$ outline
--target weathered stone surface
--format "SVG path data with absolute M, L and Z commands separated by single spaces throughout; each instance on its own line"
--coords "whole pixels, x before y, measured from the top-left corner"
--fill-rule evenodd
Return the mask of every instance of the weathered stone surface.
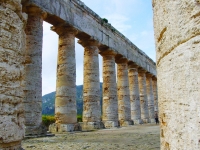
M 156 122 L 155 121 L 155 117 L 154 102 L 154 97 L 153 90 L 152 75 L 150 74 L 146 74 L 146 79 L 147 93 L 148 105 L 149 117 L 149 121 L 152 123 Z
M 53 133 L 59 133 L 68 132 L 77 131 L 81 131 L 81 127 L 79 123 L 75 123 L 71 124 L 67 123 L 68 124 L 62 124 L 54 123 L 49 126 L 49 131 Z
M 199 101 L 200 93 L 199 91 L 200 87 L 200 49 L 199 51 L 200 44 L 200 25 L 199 27 L 200 19 L 200 3 L 196 0 L 191 1 L 189 0 L 175 1 L 165 0 L 167 1 L 153 0 L 154 18 L 155 37 L 157 54 L 158 88 L 159 111 L 161 127 L 161 149 L 166 150 L 179 149 L 184 150 L 193 149 L 195 150 L 200 149 L 200 99 Z
M 141 115 L 140 98 L 139 88 L 138 77 L 138 66 L 134 65 L 129 65 L 129 71 L 128 73 L 129 77 L 129 81 L 130 97 L 131 113 L 131 119 L 133 120 L 134 124 L 140 124 L 144 122 L 141 119 Z
M 92 126 L 95 128 L 93 125 L 100 124 L 101 119 L 101 115 L 100 96 L 100 88 L 99 73 L 99 69 L 98 48 L 97 45 L 99 44 L 93 41 L 85 40 L 87 41 L 79 41 L 79 42 L 84 48 L 84 76 L 83 95 L 83 124 L 84 122 L 83 130 L 86 129 L 87 129 L 87 125 L 91 127 L 88 128 L 92 128 Z M 97 125 L 97 127 L 97 128 L 101 126 Z
M 157 78 L 155 77 L 153 77 L 153 88 L 154 102 L 154 111 L 159 113 L 158 104 L 158 98 L 157 85 Z
M 111 54 L 104 54 L 103 57 L 103 112 L 102 119 L 106 128 L 115 127 L 119 126 L 118 125 L 118 110 L 117 91 L 116 77 L 115 66 L 115 56 Z
M 120 126 L 125 126 L 132 125 L 133 123 L 131 119 L 131 113 L 130 96 L 129 87 L 128 70 L 128 65 L 126 61 L 119 61 L 121 62 L 117 62 L 117 79 L 118 97 L 118 114 Z
M 149 118 L 148 103 L 147 95 L 146 82 L 146 76 L 145 73 L 147 72 L 141 69 L 137 70 L 139 71 L 138 74 L 139 72 L 138 77 L 139 83 L 140 99 L 141 113 L 141 117 L 144 123 L 149 123 Z
M 117 54 L 125 58 L 126 62 L 118 62 L 118 94 L 120 110 L 118 110 L 121 125 L 126 126 L 132 124 L 130 106 L 130 98 L 127 66 L 127 62 L 133 62 L 156 76 L 155 63 L 120 33 L 109 24 L 102 22 L 102 19 L 82 3 L 78 0 L 62 1 L 64 0 L 22 0 L 23 5 L 23 10 L 29 14 L 28 24 L 26 28 L 27 38 L 27 49 L 24 53 L 25 42 L 24 25 L 24 17 L 21 12 L 21 0 L 0 0 L 0 15 L 1 19 L 0 24 L 0 35 L 1 39 L 0 44 L 0 94 L 0 139 L 0 149 L 18 149 L 24 132 L 24 107 L 25 113 L 27 129 L 27 134 L 38 134 L 42 133 L 41 120 L 41 75 L 42 23 L 44 19 L 57 27 L 56 32 L 60 34 L 60 39 L 57 74 L 58 78 L 57 82 L 56 115 L 56 132 L 58 127 L 63 131 L 71 130 L 72 124 L 76 123 L 75 78 L 75 64 L 74 41 L 75 35 L 64 31 L 60 32 L 57 25 L 74 26 L 77 30 L 77 37 L 82 40 L 81 44 L 85 47 L 84 72 L 84 97 L 83 128 L 88 129 L 102 128 L 102 124 L 100 118 L 101 114 L 99 89 L 99 81 L 98 48 L 103 47 L 109 48 Z M 25 63 L 25 72 L 22 64 Z M 93 38 L 93 42 L 90 41 L 89 38 Z M 95 43 L 100 40 L 102 43 Z M 23 58 L 26 52 L 26 59 Z M 47 10 L 47 15 L 43 12 Z
M 55 116 L 56 122 L 57 132 L 63 132 L 66 128 L 66 132 L 73 130 L 72 124 L 78 123 L 77 122 L 77 116 L 76 95 L 76 71 L 75 50 L 75 30 L 72 29 L 68 27 L 63 26 L 53 27 L 52 28 L 59 36 L 59 48 L 58 53 L 57 74 L 56 90 L 55 111 Z
M 74 27 L 79 30 L 79 34 L 76 36 L 81 39 L 82 35 L 87 36 L 94 37 L 97 41 L 101 41 L 101 44 L 109 47 L 114 51 L 122 55 L 129 60 L 136 63 L 139 66 L 143 68 L 154 75 L 156 75 L 156 67 L 154 62 L 143 52 L 132 43 L 111 25 L 103 22 L 102 19 L 82 2 L 78 0 L 23 0 L 24 2 L 29 1 L 30 4 L 33 4 L 41 8 L 47 12 L 48 14 L 46 19 L 44 20 L 54 25 L 58 25 L 58 22 L 62 24 L 68 23 Z
M 42 134 L 43 131 L 41 130 L 42 122 L 42 54 L 43 32 L 43 16 L 42 11 L 35 7 L 31 7 L 27 10 L 28 16 L 27 24 L 25 29 L 26 35 L 26 47 L 25 58 L 26 56 L 25 63 L 25 73 L 24 80 L 25 80 L 24 84 L 25 88 L 24 87 L 25 96 L 24 100 L 25 112 L 25 123 L 26 129 L 25 134 L 28 135 L 38 134 Z
M 25 45 L 25 34 L 24 29 L 25 21 L 27 18 L 25 14 L 22 14 L 20 0 L 1 0 L 0 3 L 0 150 L 8 150 L 20 149 L 21 141 L 24 136 L 24 132 L 25 128 L 24 123 L 24 115 L 23 98 L 24 94 L 22 85 L 23 81 L 24 70 L 23 61 L 24 63 Z

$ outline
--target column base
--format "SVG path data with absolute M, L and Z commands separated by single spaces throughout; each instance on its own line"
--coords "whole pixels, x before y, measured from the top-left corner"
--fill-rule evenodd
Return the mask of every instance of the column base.
M 133 125 L 133 121 L 131 120 L 127 121 L 119 121 L 119 125 L 122 127 L 127 127 L 128 126 Z
M 104 127 L 106 128 L 110 128 L 119 127 L 119 125 L 118 121 L 103 121 Z
M 150 122 L 150 120 L 148 119 L 142 119 L 143 123 L 145 124 Z
M 73 124 L 58 124 L 54 123 L 49 126 L 49 131 L 53 133 L 59 133 L 68 132 L 77 131 L 81 131 L 81 127 L 79 123 Z
M 143 124 L 143 120 L 141 119 L 135 119 L 137 120 L 133 120 L 134 125 L 136 125 Z
M 152 123 L 155 123 L 155 119 L 149 119 L 150 121 L 148 122 Z
M 26 126 L 25 129 L 25 136 L 30 136 L 28 137 L 33 136 L 35 136 L 33 137 L 38 136 L 45 136 L 47 132 L 47 128 L 43 125 L 42 124 L 39 126 Z
M 0 150 L 23 150 L 21 147 L 21 141 L 17 142 L 5 143 L 1 143 L 0 146 Z
M 105 128 L 103 122 L 83 122 L 81 125 L 83 131 L 87 131 L 101 129 Z

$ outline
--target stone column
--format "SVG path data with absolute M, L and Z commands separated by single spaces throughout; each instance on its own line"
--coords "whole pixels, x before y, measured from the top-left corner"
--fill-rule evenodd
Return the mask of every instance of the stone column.
M 152 75 L 148 73 L 146 75 L 147 78 L 146 79 L 147 93 L 148 105 L 149 115 L 149 119 L 150 123 L 154 123 L 155 122 L 155 118 L 154 103 L 154 95 L 153 90 Z
M 118 110 L 117 91 L 116 77 L 115 64 L 115 58 L 114 54 L 106 53 L 106 52 L 100 55 L 104 56 L 103 57 L 103 114 L 102 118 L 105 128 L 117 127 L 118 125 Z
M 25 46 L 26 38 L 24 30 L 27 17 L 25 14 L 22 14 L 21 5 L 21 0 L 6 0 L 0 2 L 0 46 L 0 150 L 9 150 L 20 149 L 21 145 L 21 141 L 24 136 L 25 125 L 24 127 L 24 110 L 23 103 L 24 93 L 22 85 L 23 84 L 24 68 L 23 61 L 24 63 Z
M 117 78 L 118 96 L 118 113 L 120 126 L 125 126 L 132 125 L 133 123 L 133 121 L 131 119 L 131 114 L 130 97 L 129 86 L 128 71 L 128 67 L 127 60 L 122 59 L 120 60 L 116 60 L 117 66 Z
M 133 120 L 134 124 L 140 124 L 144 122 L 141 119 L 141 114 L 140 97 L 139 89 L 138 76 L 138 66 L 136 65 L 129 65 L 129 73 L 128 71 L 129 79 L 129 83 L 130 95 L 131 111 L 131 119 Z
M 26 129 L 25 134 L 28 135 L 36 135 L 45 134 L 45 131 L 42 126 L 42 55 L 43 33 L 43 18 L 45 15 L 45 13 L 35 7 L 28 7 L 27 11 L 26 12 L 28 15 L 28 19 L 25 31 L 27 36 L 26 37 L 26 51 L 25 72 L 25 97 L 24 101 L 25 111 L 25 121 Z
M 140 97 L 141 113 L 141 117 L 144 123 L 149 123 L 149 117 L 148 104 L 146 85 L 146 74 L 145 76 L 146 71 L 142 69 L 139 69 L 138 72 L 139 74 L 138 75 L 139 85 Z
M 200 150 L 200 48 L 200 27 L 199 23 L 200 17 L 200 0 L 194 0 L 173 1 L 169 0 L 163 1 L 157 0 L 153 0 L 154 20 L 155 40 L 156 44 L 157 58 L 158 98 L 159 104 L 159 115 L 161 131 L 161 150 Z
M 158 113 L 159 115 L 158 104 L 158 99 L 157 86 L 157 78 L 155 76 L 151 79 L 153 79 L 153 88 L 154 102 L 154 109 L 155 113 Z
M 75 38 L 76 30 L 75 30 L 68 26 L 57 26 L 52 27 L 53 32 L 54 30 L 59 36 L 59 43 L 57 67 L 57 76 L 56 89 L 55 110 L 55 117 L 56 121 L 54 127 L 50 126 L 50 130 L 54 132 L 65 132 L 74 131 L 75 124 L 77 123 L 77 116 L 76 95 L 76 70 L 75 49 Z
M 101 114 L 100 95 L 100 89 L 99 70 L 99 61 L 98 57 L 99 51 L 97 45 L 98 47 L 98 42 L 92 40 L 88 40 L 84 41 L 79 40 L 79 42 L 84 48 L 84 76 L 83 95 L 83 124 L 82 129 L 85 130 L 90 130 L 97 129 L 101 128 L 101 122 L 100 124 L 101 118 Z

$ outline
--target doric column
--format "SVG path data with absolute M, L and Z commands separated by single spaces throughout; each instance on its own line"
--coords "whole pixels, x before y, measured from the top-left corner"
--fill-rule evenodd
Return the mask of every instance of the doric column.
M 115 57 L 113 53 L 109 51 L 104 51 L 106 52 L 102 53 L 101 54 L 103 58 L 103 110 L 103 114 L 102 118 L 105 128 L 116 127 L 118 126 L 118 110 L 117 91 L 116 77 L 115 64 Z
M 23 64 L 24 60 L 26 36 L 24 31 L 25 23 L 27 16 L 24 14 L 22 14 L 21 5 L 21 0 L 5 0 L 0 2 L 0 16 L 1 20 L 0 27 L 0 150 L 12 150 L 16 149 L 16 150 L 20 149 L 21 145 L 21 141 L 24 136 L 25 125 L 24 127 L 24 110 L 23 103 L 24 93 L 23 89 L 22 84 L 24 80 L 23 78 L 24 74 L 24 66 Z
M 127 60 L 123 59 L 119 59 L 121 60 L 116 60 L 117 66 L 117 78 L 118 96 L 118 114 L 120 126 L 125 126 L 132 125 L 133 123 L 133 121 L 131 119 L 131 114 L 130 97 L 129 86 L 128 71 L 128 67 Z
M 158 99 L 157 86 L 157 78 L 155 76 L 151 79 L 153 79 L 153 88 L 154 102 L 154 109 L 155 113 L 158 113 L 159 115 L 158 103 Z
M 83 41 L 79 40 L 79 42 L 84 48 L 84 76 L 83 95 L 83 124 L 82 129 L 85 130 L 89 130 L 101 128 L 100 126 L 101 116 L 100 93 L 100 89 L 99 70 L 99 62 L 98 55 L 99 51 L 97 45 L 98 47 L 98 42 L 97 42 L 93 40 L 89 40 Z
M 74 130 L 74 126 L 77 122 L 77 116 L 76 95 L 76 70 L 75 49 L 75 38 L 76 30 L 71 27 L 62 25 L 63 26 L 53 26 L 51 29 L 56 32 L 59 36 L 59 47 L 58 51 L 57 72 L 56 92 L 55 109 L 55 118 L 56 120 L 54 128 L 54 132 L 65 132 L 72 131 Z M 52 131 L 52 127 L 50 127 Z
M 139 124 L 143 123 L 141 119 L 141 115 L 140 98 L 139 88 L 138 77 L 138 66 L 136 65 L 129 65 L 129 73 L 128 71 L 129 79 L 129 83 L 130 95 L 131 111 L 131 119 L 133 120 L 134 124 Z
M 150 122 L 153 123 L 155 122 L 155 118 L 154 103 L 154 97 L 153 90 L 152 75 L 148 73 L 146 75 L 146 79 L 147 93 L 148 104 L 149 116 Z
M 160 140 L 161 144 L 160 149 L 163 150 L 200 150 L 200 23 L 200 0 L 183 0 L 179 1 L 165 0 L 153 0 L 152 3 L 154 14 L 154 30 L 156 49 L 156 56 L 157 76 L 159 111 L 159 115 L 161 135 Z
M 26 11 L 28 15 L 28 19 L 25 31 L 27 36 L 26 37 L 26 51 L 25 72 L 25 97 L 24 101 L 25 111 L 25 120 L 26 130 L 25 134 L 30 135 L 45 134 L 45 130 L 42 127 L 42 55 L 43 33 L 43 18 L 45 17 L 45 13 L 35 7 L 28 7 Z
M 149 123 L 149 119 L 148 104 L 147 94 L 146 90 L 147 92 L 146 87 L 146 74 L 145 76 L 146 71 L 142 69 L 139 69 L 138 72 L 139 88 L 140 93 L 140 97 L 141 113 L 141 117 L 144 123 Z

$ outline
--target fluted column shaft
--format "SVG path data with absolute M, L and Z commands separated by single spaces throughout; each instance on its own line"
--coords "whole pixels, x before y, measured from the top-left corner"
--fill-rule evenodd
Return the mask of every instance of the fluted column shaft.
M 26 14 L 22 14 L 21 5 L 21 0 L 16 1 L 16 0 L 0 1 L 0 16 L 1 20 L 0 27 L 0 83 L 0 150 L 9 150 L 20 149 L 21 145 L 21 141 L 24 136 L 25 125 L 24 127 L 24 108 L 23 103 L 24 93 L 23 89 L 22 84 L 24 80 L 23 78 L 24 74 L 24 68 L 23 61 L 24 63 L 25 46 L 26 38 L 24 30 L 26 18 Z
M 158 107 L 158 99 L 157 86 L 157 81 L 154 76 L 153 81 L 153 88 L 154 102 L 154 108 L 155 112 L 159 113 L 157 112 L 159 112 Z
M 120 126 L 124 126 L 131 125 L 132 123 L 131 118 L 131 114 L 130 97 L 129 86 L 128 71 L 128 67 L 127 62 L 123 62 L 118 62 L 117 65 L 117 78 L 118 96 L 118 113 Z
M 113 127 L 117 127 L 118 125 L 118 110 L 117 91 L 116 77 L 115 66 L 115 59 L 114 55 L 103 55 L 103 118 L 102 116 L 105 128 Z
M 147 77 L 146 81 L 147 87 L 147 93 L 148 103 L 149 117 L 151 123 L 154 123 L 155 121 L 155 116 L 154 105 L 154 101 L 153 86 L 152 79 L 152 75 L 148 74 L 145 76 Z
M 149 122 L 149 118 L 148 105 L 147 93 L 146 86 L 146 78 L 145 71 L 141 70 L 139 70 L 138 75 L 139 84 L 140 96 L 141 113 L 141 117 L 144 123 L 148 123 Z
M 79 43 L 83 45 L 84 49 L 84 76 L 83 95 L 83 122 L 84 124 L 82 128 L 84 129 L 82 130 L 88 130 L 96 128 L 100 128 L 101 114 L 100 95 L 100 89 L 99 70 L 99 63 L 98 54 L 99 50 L 98 49 L 97 44 L 95 41 L 91 42 L 87 41 L 79 41 Z
M 39 9 L 34 7 L 30 7 L 27 13 L 28 13 L 28 19 L 25 31 L 27 36 L 26 37 L 26 51 L 25 72 L 25 98 L 24 102 L 25 108 L 25 120 L 26 130 L 25 134 L 27 135 L 42 134 L 42 126 L 41 128 L 42 122 L 42 55 L 43 33 L 43 18 L 45 13 L 44 13 L 40 10 Z
M 142 123 L 141 116 L 140 98 L 139 88 L 138 77 L 138 70 L 137 66 L 129 66 L 129 74 L 128 72 L 129 78 L 129 83 L 130 95 L 131 111 L 131 118 L 134 122 L 134 124 L 140 124 Z
M 69 131 L 73 130 L 73 126 L 77 121 L 77 117 L 76 96 L 76 70 L 75 49 L 75 31 L 69 27 L 65 27 L 61 26 L 62 27 L 52 27 L 52 31 L 53 29 L 59 36 L 59 47 L 58 52 L 57 73 L 56 91 L 55 110 L 55 116 L 57 128 L 58 128 L 58 132 Z

